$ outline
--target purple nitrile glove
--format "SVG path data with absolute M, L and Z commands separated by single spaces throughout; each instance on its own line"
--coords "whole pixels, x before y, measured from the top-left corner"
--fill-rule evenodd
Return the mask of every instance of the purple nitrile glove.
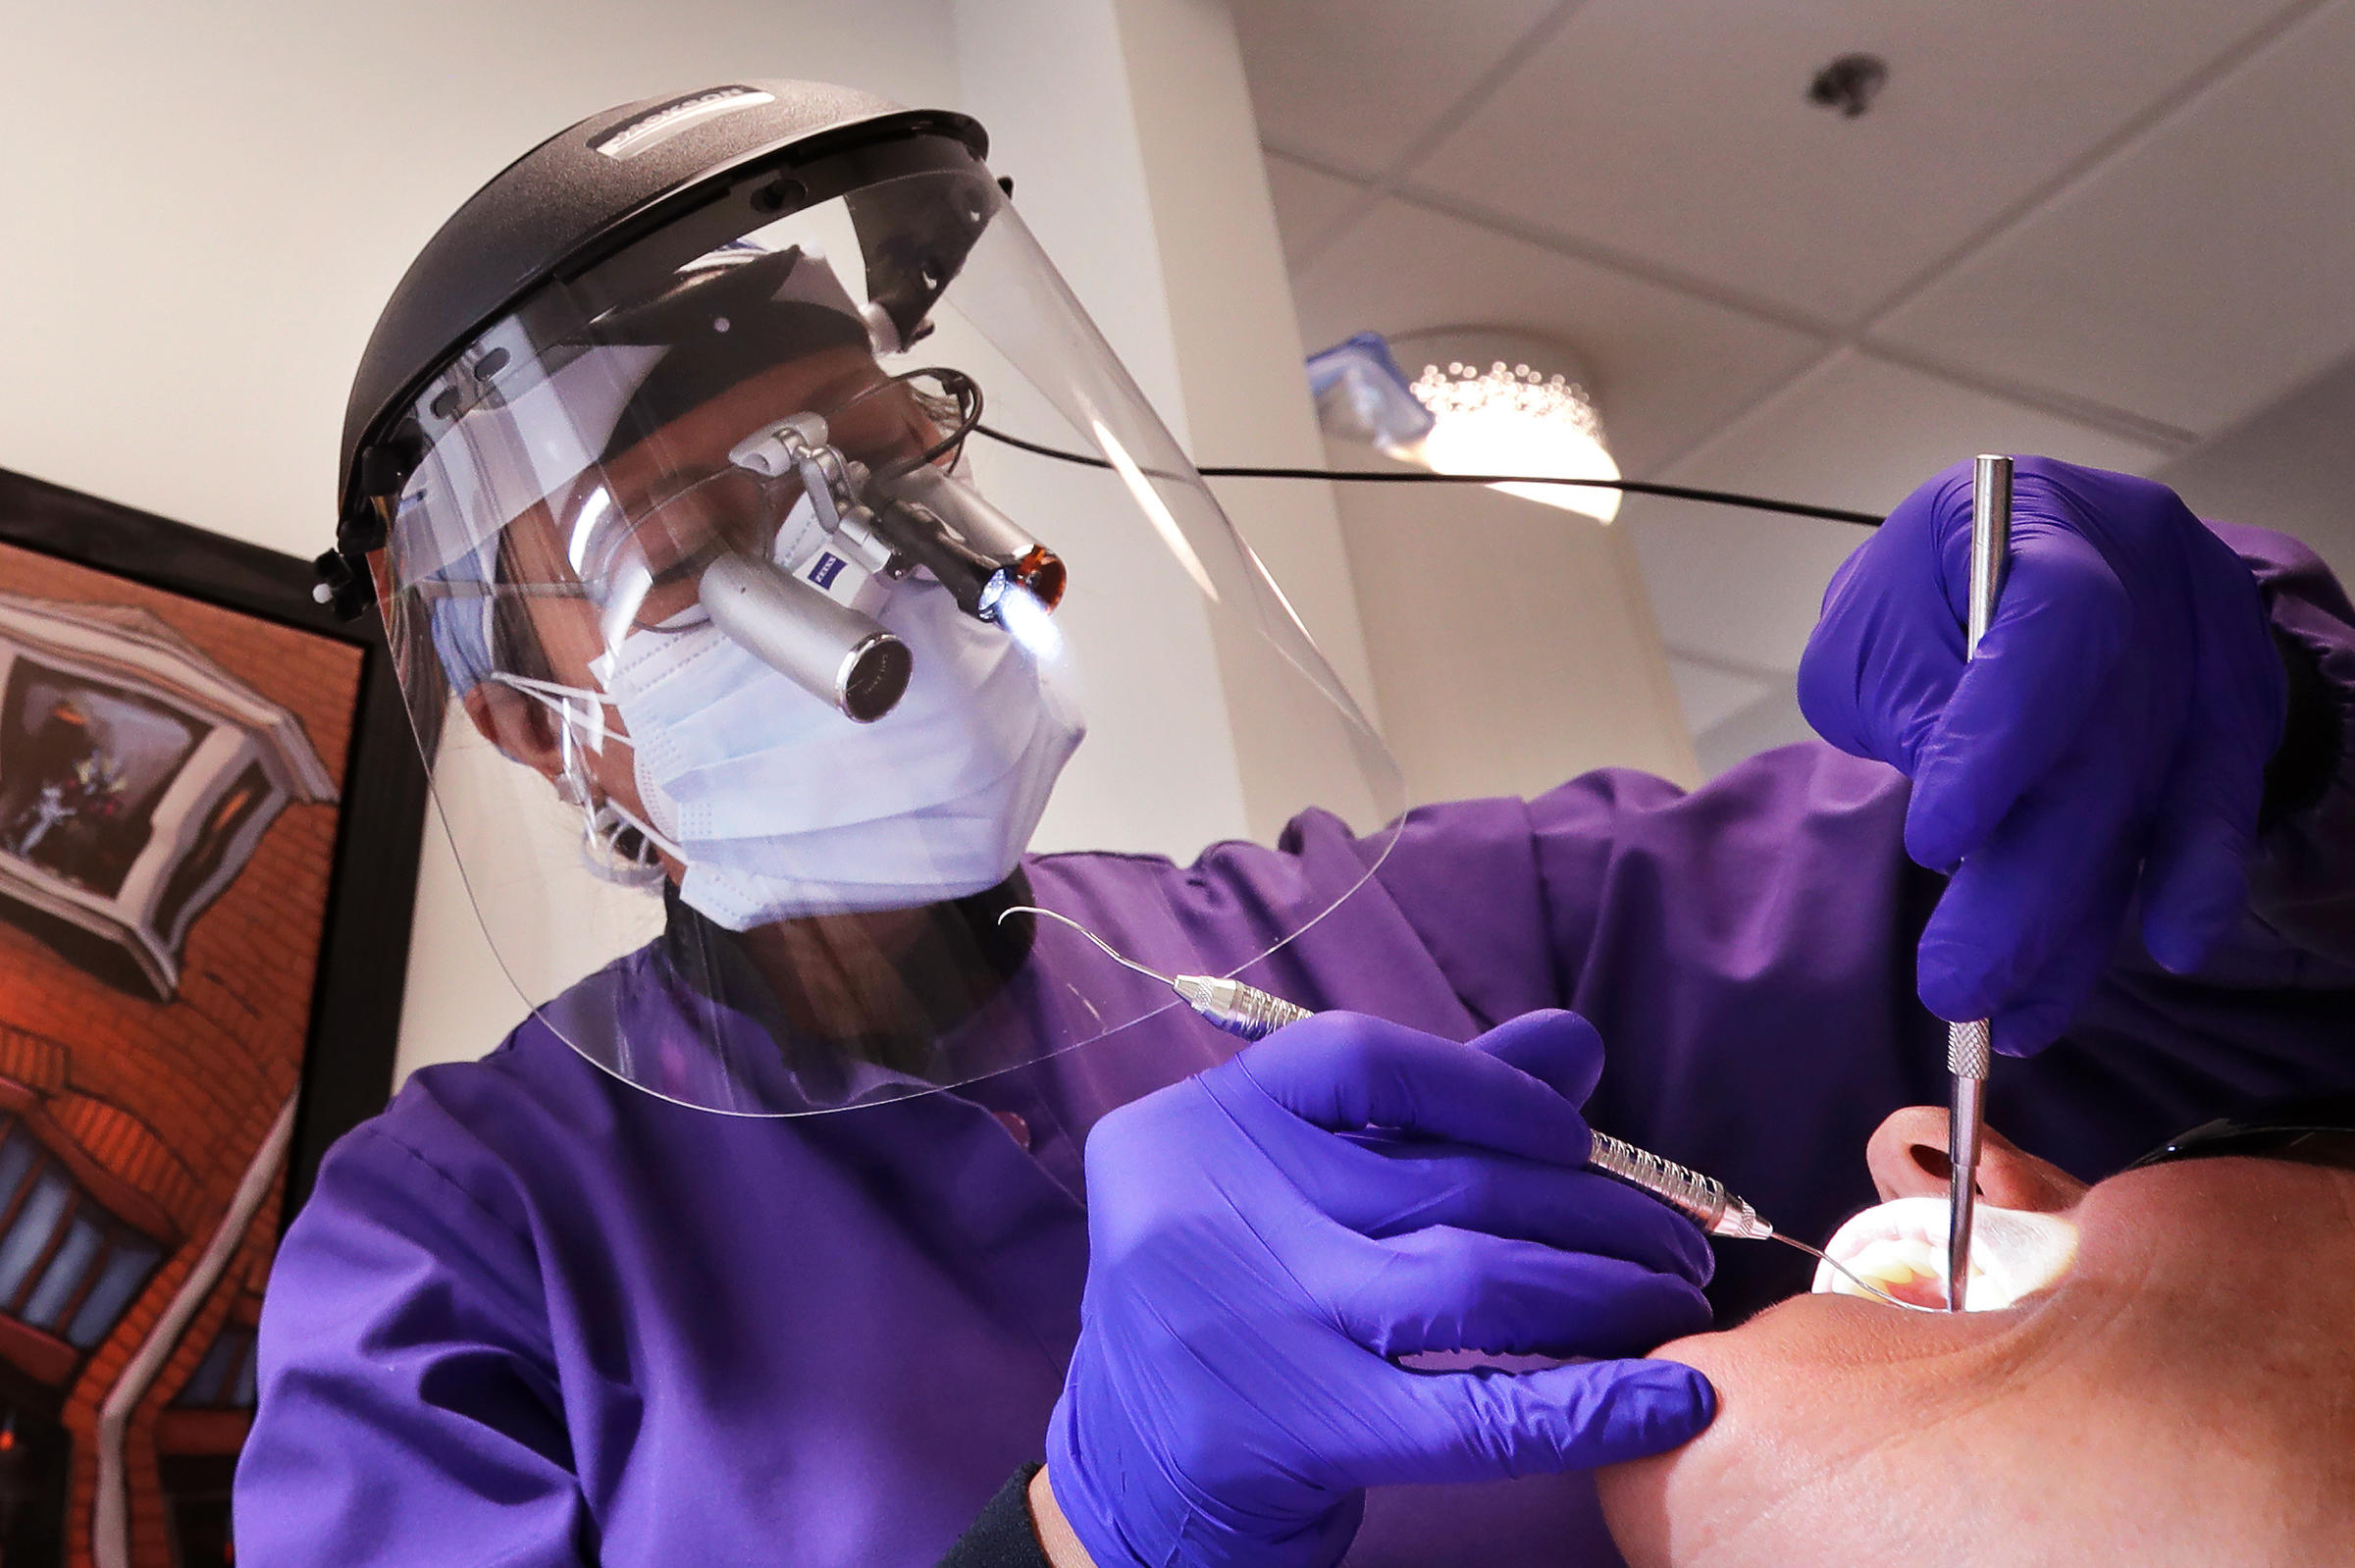
M 2164 485 L 2029 456 L 2015 461 L 2009 575 L 1976 659 L 1965 664 L 1972 465 L 1950 468 L 1910 495 L 1835 574 L 1798 674 L 1800 706 L 1814 728 L 1839 749 L 1891 763 L 1912 778 L 1905 846 L 1919 864 L 1955 873 L 1920 941 L 1918 988 L 1925 1006 L 1950 1021 L 1992 1017 L 1997 1050 L 2029 1055 L 2057 1038 L 2105 967 L 2131 900 L 2141 899 L 2141 939 L 2155 960 L 2176 972 L 2192 970 L 2241 913 L 2266 766 L 2283 732 L 2286 682 L 2253 572 Z
M 1338 1560 L 1356 1532 L 1367 1485 L 1483 1481 L 1616 1462 L 1685 1442 L 1714 1415 L 1714 1393 L 1699 1372 L 1667 1361 L 1606 1360 L 1524 1373 L 1407 1371 L 1390 1357 L 1453 1348 L 1623 1358 L 1707 1326 L 1708 1248 L 1694 1224 L 1640 1193 L 1583 1168 L 1591 1135 L 1578 1110 L 1600 1072 L 1601 1044 L 1588 1022 L 1568 1013 L 1530 1014 L 1465 1045 L 1363 1016 L 1329 1012 L 1281 1031 L 1225 1064 L 1118 1110 L 1093 1128 L 1085 1152 L 1091 1249 L 1079 1339 L 1048 1433 L 1048 1477 L 1059 1506 L 1099 1567 L 1321 1568 Z

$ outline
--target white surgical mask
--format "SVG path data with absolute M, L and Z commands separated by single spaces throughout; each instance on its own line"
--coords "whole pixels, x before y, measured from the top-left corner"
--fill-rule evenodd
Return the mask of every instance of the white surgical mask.
M 1057 671 L 1036 661 L 1001 630 L 965 616 L 944 588 L 918 578 L 900 585 L 878 618 L 909 647 L 916 668 L 906 695 L 873 724 L 857 724 L 749 653 L 708 622 L 678 631 L 637 630 L 592 666 L 634 747 L 636 783 L 656 836 L 687 865 L 680 896 L 708 918 L 736 931 L 793 916 L 908 907 L 983 892 L 1013 870 L 1085 724 Z M 562 688 L 533 691 L 547 701 Z

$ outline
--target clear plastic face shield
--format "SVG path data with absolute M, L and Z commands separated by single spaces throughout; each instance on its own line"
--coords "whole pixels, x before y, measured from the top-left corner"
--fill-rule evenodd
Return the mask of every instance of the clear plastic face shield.
M 408 409 L 423 449 L 392 515 L 379 586 L 411 717 L 436 763 L 436 801 L 498 960 L 543 1019 L 599 1066 L 666 1098 L 728 1113 L 788 1116 L 952 1087 L 1073 1047 L 1172 1007 L 1171 996 L 1006 906 L 1040 901 L 1024 854 L 1044 850 L 1193 855 L 1243 821 L 1208 803 L 1234 772 L 1227 734 L 1185 735 L 1190 714 L 1220 715 L 1237 683 L 1284 727 L 1287 775 L 1359 833 L 1369 874 L 1403 801 L 1392 761 L 1264 572 L 980 164 L 949 156 L 811 207 L 714 234 L 709 213 L 693 214 L 576 280 L 550 284 L 465 347 Z M 1289 939 L 1348 894 L 1356 879 L 1250 913 L 1249 950 L 1197 953 L 1173 915 L 1161 966 L 1225 973 Z M 991 426 L 1102 460 L 1077 467 L 988 442 L 974 428 Z

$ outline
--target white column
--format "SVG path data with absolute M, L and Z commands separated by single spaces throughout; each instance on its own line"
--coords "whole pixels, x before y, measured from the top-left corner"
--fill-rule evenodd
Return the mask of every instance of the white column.
M 1542 793 L 1580 773 L 1604 766 L 1632 767 L 1692 786 L 1701 776 L 1628 530 L 1482 487 L 1360 485 L 1337 487 L 1362 613 L 1380 634 L 1371 640 L 1374 676 L 1384 704 L 1385 730 L 1414 802 Z M 1392 466 L 1367 449 L 1334 444 L 1333 464 L 1380 469 Z
M 1222 0 L 957 0 L 961 105 L 990 129 L 993 170 L 1016 181 L 1016 204 L 1180 442 L 1197 461 L 1318 466 L 1324 456 L 1305 384 L 1299 337 L 1231 21 Z M 1307 804 L 1350 806 L 1355 780 L 1321 776 L 1321 763 L 1285 743 L 1296 727 L 1286 707 L 1296 683 L 1263 677 L 1275 653 L 1175 586 L 1164 602 L 1128 606 L 1151 622 L 1152 639 L 1136 638 L 1137 657 L 1156 661 L 1170 711 L 1091 710 L 1092 750 L 1185 825 L 1266 838 Z M 1227 481 L 1214 487 L 1250 546 L 1261 555 L 1345 685 L 1372 716 L 1372 680 L 1331 487 L 1293 482 Z M 1091 801 L 1099 780 L 1075 763 L 1063 800 Z M 1074 822 L 1050 817 L 1049 829 L 1075 843 Z

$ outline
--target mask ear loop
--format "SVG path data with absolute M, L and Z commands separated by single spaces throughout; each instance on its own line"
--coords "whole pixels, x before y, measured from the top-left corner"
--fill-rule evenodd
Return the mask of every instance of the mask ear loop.
M 604 726 L 602 694 L 495 671 L 493 678 L 543 703 L 557 716 L 560 772 L 552 782 L 558 798 L 581 812 L 583 824 L 582 863 L 591 874 L 615 885 L 644 889 L 658 887 L 668 876 L 657 853 L 657 845 L 684 861 L 677 848 L 599 789 L 586 764 L 576 704 L 588 707 L 597 717 L 591 728 L 597 746 L 609 739 L 628 744 L 628 737 Z
M 584 806 L 583 864 L 592 874 L 616 885 L 645 889 L 658 887 L 668 876 L 648 834 L 626 810 L 607 798 L 591 807 Z
M 560 727 L 563 773 L 557 787 L 559 795 L 581 810 L 583 820 L 582 863 L 594 875 L 612 884 L 643 889 L 657 886 L 666 876 L 652 842 L 639 830 L 627 812 L 601 790 L 587 768 L 567 702 Z

